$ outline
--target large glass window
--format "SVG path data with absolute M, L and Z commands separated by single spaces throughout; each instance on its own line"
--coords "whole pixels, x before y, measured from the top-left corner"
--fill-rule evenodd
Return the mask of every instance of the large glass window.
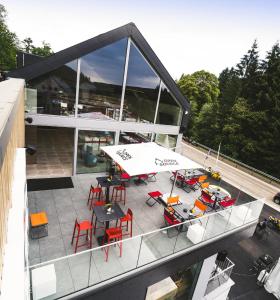
M 182 110 L 170 93 L 170 92 L 164 84 L 162 84 L 158 112 L 156 122 L 157 124 L 172 125 L 176 125 L 174 126 L 180 125 L 182 113 Z
M 77 173 L 96 173 L 108 171 L 110 166 L 109 159 L 104 153 L 101 149 L 102 146 L 113 145 L 114 143 L 115 133 L 106 131 L 99 131 L 79 130 L 78 137 L 77 162 Z
M 51 114 L 58 115 L 74 115 L 75 111 L 75 98 L 76 92 L 77 70 L 77 59 L 59 68 L 50 72 L 40 76 L 27 82 L 27 102 L 26 107 L 27 111 L 35 113 Z
M 83 117 L 106 120 L 107 119 L 112 119 L 119 120 L 121 97 L 127 44 L 127 37 L 110 45 L 94 51 L 81 58 L 79 91 L 78 117 Z
M 160 82 L 159 78 L 153 70 L 133 43 L 131 43 L 128 67 L 127 79 L 126 86 L 124 103 L 123 112 L 123 121 L 139 122 L 150 123 L 154 122 L 155 113 L 158 95 Z
M 125 132 L 120 132 L 119 143 L 120 144 L 132 144 L 137 143 L 150 142 L 151 140 L 152 133 L 143 133 Z
M 177 135 L 160 134 L 156 134 L 155 137 L 155 142 L 160 145 L 167 148 L 175 148 L 176 146 L 177 139 Z

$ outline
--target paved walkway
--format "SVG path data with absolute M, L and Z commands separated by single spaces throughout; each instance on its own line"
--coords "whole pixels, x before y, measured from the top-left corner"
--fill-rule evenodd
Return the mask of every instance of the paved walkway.
M 279 190 L 278 188 L 238 169 L 221 161 L 218 161 L 218 168 L 222 175 L 222 178 L 226 181 L 237 187 L 241 187 L 245 192 L 254 197 L 260 199 L 264 198 L 266 204 L 275 209 L 280 211 L 280 206 L 273 202 L 273 197 Z M 204 160 L 206 167 L 211 167 L 215 170 L 216 158 L 209 156 L 207 160 L 205 161 L 206 154 L 194 147 L 186 143 L 182 142 L 181 154 L 185 155 L 194 161 L 204 166 Z

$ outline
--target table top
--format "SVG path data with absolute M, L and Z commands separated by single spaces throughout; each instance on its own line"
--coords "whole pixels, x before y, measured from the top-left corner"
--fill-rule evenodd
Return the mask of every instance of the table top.
M 111 186 L 121 185 L 121 181 L 117 178 L 114 175 L 112 179 L 113 180 L 108 180 L 108 176 L 103 176 L 105 177 L 97 177 L 96 179 L 101 186 L 101 187 L 105 187 L 107 188 Z
M 124 212 L 122 210 L 118 204 L 114 204 L 110 206 L 111 208 L 111 213 L 107 213 L 107 207 L 105 206 L 96 206 L 94 209 L 94 213 L 99 222 L 106 222 L 110 221 L 117 220 L 125 216 Z
M 208 186 L 210 187 L 203 189 L 211 195 L 215 195 L 218 199 L 224 199 L 224 198 L 229 196 L 230 197 L 231 197 L 230 193 L 224 189 L 218 186 L 214 185 L 210 185 Z
M 176 205 L 172 206 L 172 209 L 174 209 L 175 213 L 181 217 L 181 218 L 185 220 L 189 219 L 190 215 L 190 206 L 186 204 L 178 204 L 180 205 Z
M 184 176 L 189 177 L 198 177 L 206 174 L 203 173 L 203 172 L 197 169 L 188 169 L 186 170 L 185 171 L 185 172 Z

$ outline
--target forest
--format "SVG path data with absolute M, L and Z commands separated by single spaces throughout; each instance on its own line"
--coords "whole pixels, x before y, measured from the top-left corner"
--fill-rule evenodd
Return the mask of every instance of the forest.
M 177 83 L 191 104 L 191 116 L 185 137 L 190 140 L 195 141 L 217 150 L 221 142 L 221 153 L 229 156 L 280 179 L 280 53 L 279 43 L 274 44 L 263 59 L 259 59 L 258 42 L 254 41 L 253 45 L 234 67 L 224 69 L 217 79 L 215 75 L 203 70 L 189 75 L 183 74 Z

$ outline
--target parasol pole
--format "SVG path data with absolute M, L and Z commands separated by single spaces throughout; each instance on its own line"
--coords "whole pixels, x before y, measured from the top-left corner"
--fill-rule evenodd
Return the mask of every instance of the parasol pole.
M 171 198 L 172 194 L 175 184 L 177 180 L 178 171 L 176 169 L 176 172 L 174 180 L 170 194 L 170 196 Z

